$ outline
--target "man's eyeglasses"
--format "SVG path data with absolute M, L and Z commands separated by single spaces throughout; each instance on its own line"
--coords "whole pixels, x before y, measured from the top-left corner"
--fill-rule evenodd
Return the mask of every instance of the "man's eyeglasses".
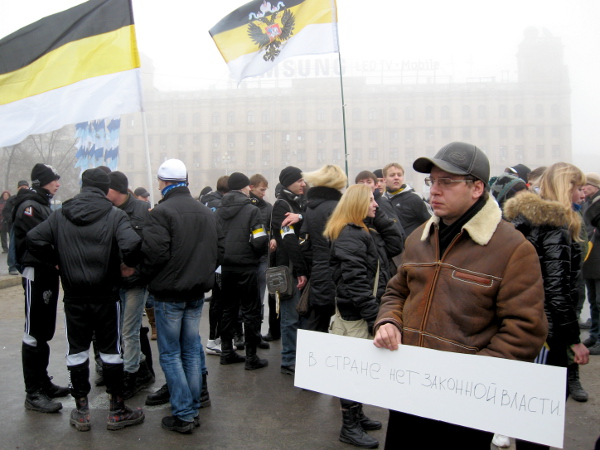
M 430 187 L 437 183 L 439 187 L 446 187 L 450 186 L 454 183 L 465 182 L 472 182 L 476 180 L 470 179 L 462 179 L 456 180 L 449 178 L 437 178 L 427 177 L 424 179 L 426 186 Z

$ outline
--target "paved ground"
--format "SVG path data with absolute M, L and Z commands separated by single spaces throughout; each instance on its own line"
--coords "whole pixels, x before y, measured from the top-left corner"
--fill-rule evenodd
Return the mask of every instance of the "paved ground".
M 351 447 L 337 441 L 341 420 L 338 400 L 329 396 L 301 390 L 293 386 L 293 378 L 279 373 L 281 342 L 275 342 L 271 349 L 259 351 L 261 356 L 269 359 L 270 364 L 267 368 L 256 371 L 245 371 L 242 365 L 220 366 L 218 357 L 206 356 L 209 373 L 208 382 L 213 406 L 200 410 L 201 425 L 192 435 L 182 435 L 160 429 L 160 419 L 170 413 L 169 405 L 145 408 L 146 418 L 145 424 L 114 432 L 107 431 L 105 423 L 108 405 L 107 395 L 102 388 L 93 387 L 90 397 L 92 412 L 92 431 L 85 433 L 78 432 L 69 425 L 68 416 L 74 405 L 71 398 L 63 398 L 64 409 L 60 413 L 47 415 L 25 410 L 23 406 L 24 392 L 20 359 L 20 347 L 23 325 L 23 293 L 21 285 L 0 289 L 0 366 L 1 370 L 0 397 L 2 404 L 0 411 L 0 449 L 13 449 L 126 448 L 130 449 L 195 448 L 226 449 L 339 449 Z M 582 404 L 568 399 L 567 406 L 565 450 L 591 450 L 600 432 L 600 356 L 594 356 L 589 365 L 582 369 L 582 383 L 590 394 L 590 401 Z M 51 344 L 52 349 L 50 371 L 58 384 L 65 385 L 69 382 L 64 361 L 65 343 L 63 314 L 60 303 L 56 335 Z M 165 380 L 159 367 L 156 346 L 153 341 L 154 359 L 158 377 L 154 386 L 129 401 L 131 406 L 143 406 L 146 395 L 162 385 Z M 387 410 L 365 405 L 365 410 L 372 418 L 386 422 Z M 201 323 L 201 333 L 204 343 L 208 332 L 207 304 Z M 370 432 L 383 444 L 385 436 L 384 431 Z M 448 448 L 461 448 L 461 443 L 449 442 Z M 8 279 L 12 282 L 19 277 L 0 276 L 0 281 Z

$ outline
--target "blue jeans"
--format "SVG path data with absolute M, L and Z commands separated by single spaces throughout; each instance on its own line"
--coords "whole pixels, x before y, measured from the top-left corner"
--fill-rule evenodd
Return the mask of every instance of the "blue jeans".
M 297 279 L 294 278 L 294 292 L 291 298 L 285 300 L 281 299 L 280 304 L 281 336 L 282 343 L 281 366 L 294 366 L 296 361 L 296 349 L 297 331 L 299 326 L 300 318 L 297 312 L 296 308 L 300 299 L 300 293 L 295 286 L 297 285 Z
M 588 299 L 590 306 L 590 311 L 592 323 L 589 336 L 597 341 L 600 336 L 600 279 L 586 279 L 585 281 L 587 289 Z
M 191 421 L 198 415 L 202 382 L 202 358 L 203 354 L 199 332 L 199 326 L 204 302 L 204 298 L 187 302 L 165 302 L 155 298 L 155 316 L 158 336 L 159 360 L 169 388 L 172 414 L 184 421 Z
M 121 329 L 123 353 L 124 371 L 130 373 L 136 373 L 139 369 L 139 365 L 141 358 L 140 331 L 145 301 L 146 288 L 142 287 L 132 287 L 134 288 L 120 289 L 121 317 Z

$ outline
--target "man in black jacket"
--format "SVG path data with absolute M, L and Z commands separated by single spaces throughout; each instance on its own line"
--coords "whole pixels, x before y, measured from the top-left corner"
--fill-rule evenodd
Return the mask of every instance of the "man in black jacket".
M 3 219 L 7 226 L 9 231 L 9 243 L 12 235 L 13 217 L 14 206 L 16 202 L 18 192 L 24 189 L 29 191 L 29 183 L 25 180 L 19 180 L 17 188 L 17 193 L 13 195 L 7 200 L 3 210 L 2 211 Z M 19 275 L 19 272 L 16 267 L 16 252 L 14 248 L 9 250 L 7 260 L 8 269 L 10 275 Z
M 300 318 L 296 310 L 300 297 L 300 290 L 306 285 L 308 270 L 301 251 L 299 240 L 305 206 L 303 196 L 306 187 L 301 170 L 295 167 L 289 166 L 282 170 L 279 176 L 279 181 L 283 188 L 279 194 L 273 206 L 272 231 L 277 243 L 276 256 L 276 266 L 289 266 L 296 281 L 293 293 L 289 298 L 282 298 L 280 302 L 280 310 L 282 345 L 281 373 L 292 375 L 295 373 L 296 345 L 297 332 Z
M 245 361 L 245 370 L 253 370 L 262 368 L 268 365 L 267 360 L 259 358 L 256 353 L 260 338 L 260 312 L 261 306 L 258 282 L 258 267 L 261 257 L 267 250 L 268 239 L 260 212 L 252 203 L 249 197 L 250 190 L 248 177 L 241 173 L 235 172 L 230 175 L 228 183 L 230 191 L 224 195 L 221 204 L 216 212 L 218 223 L 225 235 L 225 253 L 222 268 L 223 319 L 221 331 L 222 337 L 220 364 L 226 365 Z M 240 308 L 240 304 L 245 332 L 246 359 L 237 354 L 233 348 L 232 341 Z
M 125 387 L 124 396 L 126 400 L 154 381 L 154 375 L 146 361 L 146 357 L 141 350 L 140 338 L 147 283 L 137 269 L 132 275 L 123 279 L 123 283 L 119 292 L 121 309 L 121 316 L 120 320 L 122 340 L 124 367 L 124 383 Z M 147 220 L 150 204 L 145 201 L 139 200 L 128 192 L 128 179 L 124 173 L 117 171 L 113 171 L 108 174 L 110 181 L 107 197 L 115 206 L 126 213 L 129 218 L 132 227 L 141 238 L 144 224 Z M 154 314 L 153 310 L 148 314 Z
M 25 329 L 22 346 L 22 362 L 26 393 L 25 408 L 45 413 L 56 412 L 62 408 L 62 404 L 50 399 L 68 395 L 68 389 L 54 385 L 47 373 L 50 351 L 48 343 L 54 335 L 56 324 L 56 316 L 59 286 L 59 275 L 54 265 L 38 259 L 28 252 L 26 246 L 26 236 L 28 232 L 48 218 L 52 212 L 50 202 L 60 186 L 58 173 L 50 166 L 39 163 L 34 166 L 31 174 L 33 188 L 19 190 L 12 209 L 12 216 L 16 261 L 23 275 L 22 282 L 25 294 Z
M 170 398 L 172 415 L 162 418 L 162 428 L 188 434 L 199 424 L 198 410 L 201 406 L 202 369 L 204 356 L 199 335 L 199 326 L 205 293 L 213 287 L 215 270 L 222 261 L 223 249 L 223 235 L 217 225 L 215 216 L 210 210 L 192 197 L 187 186 L 187 170 L 182 160 L 168 159 L 158 169 L 159 185 L 163 198 L 155 208 L 150 211 L 149 219 L 143 231 L 143 249 L 145 256 L 143 270 L 150 278 L 148 289 L 154 296 L 160 363 L 166 378 Z
M 87 431 L 91 429 L 90 415 L 87 396 L 91 389 L 89 381 L 89 349 L 93 333 L 103 364 L 103 375 L 110 401 L 107 429 L 116 430 L 143 422 L 145 413 L 139 408 L 133 410 L 125 406 L 123 396 L 123 362 L 120 352 L 119 311 L 119 291 L 122 273 L 128 273 L 139 263 L 141 240 L 132 228 L 126 213 L 114 207 L 106 196 L 110 181 L 108 175 L 100 168 L 83 171 L 81 192 L 73 198 L 63 203 L 63 207 L 54 213 L 44 222 L 29 232 L 27 236 L 27 248 L 32 254 L 50 265 L 59 267 L 64 291 L 64 305 L 68 350 L 66 359 L 72 387 L 71 394 L 75 398 L 76 408 L 71 412 L 70 423 L 80 431 Z

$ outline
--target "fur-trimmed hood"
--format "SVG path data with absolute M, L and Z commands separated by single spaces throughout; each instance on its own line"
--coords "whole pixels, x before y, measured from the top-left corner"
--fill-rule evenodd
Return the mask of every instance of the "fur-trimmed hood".
M 567 212 L 562 204 L 556 201 L 546 200 L 534 193 L 528 192 L 524 192 L 517 195 L 505 203 L 504 208 L 504 213 L 506 220 L 513 222 L 517 217 L 521 216 L 534 226 L 541 226 L 546 225 L 556 227 L 564 226 L 568 224 Z
M 479 245 L 487 245 L 492 237 L 502 219 L 502 213 L 496 201 L 490 196 L 481 210 L 461 228 L 469 233 L 469 235 L 473 241 Z M 440 219 L 437 215 L 433 215 L 426 224 L 421 237 L 421 241 L 426 241 L 429 237 L 433 225 L 439 223 Z

